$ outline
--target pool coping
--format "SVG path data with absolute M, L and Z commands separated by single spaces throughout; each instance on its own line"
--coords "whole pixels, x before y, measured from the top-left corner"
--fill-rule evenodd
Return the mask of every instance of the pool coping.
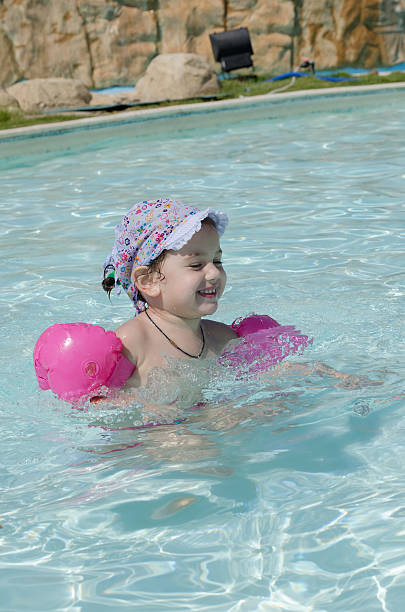
M 291 92 L 276 93 L 272 92 L 255 96 L 242 96 L 235 98 L 189 104 L 181 104 L 165 107 L 118 112 L 114 115 L 109 114 L 95 117 L 87 117 L 61 122 L 29 126 L 0 131 L 0 144 L 9 140 L 20 140 L 40 136 L 48 136 L 62 134 L 88 128 L 95 128 L 117 124 L 135 123 L 139 120 L 144 121 L 150 119 L 162 118 L 225 109 L 258 104 L 265 102 L 280 104 L 283 100 L 300 99 L 309 99 L 319 97 L 333 97 L 368 94 L 390 90 L 405 90 L 405 82 L 397 82 L 396 83 L 356 86 L 347 86 L 335 88 L 310 89 Z

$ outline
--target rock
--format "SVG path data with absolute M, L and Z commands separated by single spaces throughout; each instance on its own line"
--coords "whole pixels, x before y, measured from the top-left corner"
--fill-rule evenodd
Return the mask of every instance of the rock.
M 133 84 L 145 70 L 150 60 L 157 52 L 158 29 L 154 11 L 146 9 L 147 1 L 119 3 L 115 0 L 94 0 L 90 2 L 70 0 L 7 0 L 7 6 L 0 0 L 0 61 L 0 84 L 8 86 L 22 78 L 28 79 L 58 77 L 79 79 L 89 87 L 103 88 L 112 85 Z
M 92 97 L 90 102 L 90 106 L 110 106 L 120 104 L 134 103 L 136 100 L 135 95 L 134 97 L 135 88 L 131 91 L 125 92 L 121 92 L 111 94 L 101 93 L 96 92 L 92 93 Z
M 115 103 L 131 103 L 138 102 L 140 101 L 136 94 L 136 90 L 134 87 L 132 90 L 128 91 L 121 92 L 117 92 L 114 96 L 115 100 Z
M 151 59 L 161 54 L 194 53 L 205 57 L 216 70 L 220 69 L 213 57 L 209 37 L 210 33 L 244 27 L 249 29 L 254 52 L 253 61 L 257 73 L 277 73 L 288 70 L 297 65 L 302 55 L 314 59 L 317 68 L 357 65 L 365 67 L 396 64 L 405 61 L 404 11 L 405 0 L 149 0 L 4 0 L 0 0 L 0 85 L 7 87 L 22 79 L 61 77 L 80 80 L 88 87 L 100 89 L 114 85 L 132 85 L 143 75 Z
M 277 32 L 292 35 L 294 34 L 295 21 L 294 2 L 290 0 L 269 3 L 268 0 L 256 0 L 253 11 L 247 2 L 230 2 L 227 15 L 227 28 L 231 29 L 239 27 L 247 27 L 252 37 L 256 34 L 264 34 Z
M 5 82 L 2 74 L 1 83 L 8 86 L 22 78 L 28 79 L 58 77 L 79 79 L 88 86 L 92 86 L 92 59 L 88 50 L 89 42 L 85 25 L 78 6 L 85 3 L 76 3 L 71 0 L 42 0 L 38 1 L 24 0 L 12 0 L 5 3 L 0 1 L 0 25 L 11 41 L 13 46 L 13 54 L 8 56 L 14 59 L 19 73 L 13 80 Z
M 258 73 L 263 72 L 268 73 L 279 74 L 290 71 L 291 67 L 291 41 L 290 37 L 284 34 L 276 33 L 272 33 L 265 35 L 256 35 L 254 50 L 261 58 L 262 65 L 267 66 L 270 68 L 263 71 L 263 67 L 256 70 Z M 256 58 L 253 55 L 253 60 Z
M 156 20 L 153 11 L 142 10 L 134 6 L 121 6 L 114 2 L 114 7 L 107 14 L 106 1 L 97 3 L 98 11 L 89 15 L 83 15 L 86 20 L 86 29 L 89 41 L 89 51 L 93 64 L 92 78 L 95 87 L 99 89 L 113 85 L 132 85 L 144 73 L 149 62 L 157 53 L 157 46 L 158 32 Z M 91 7 L 95 12 L 96 2 L 92 2 Z
M 298 64 L 299 55 L 311 57 L 314 61 L 318 69 L 356 64 L 365 67 L 371 67 L 379 64 L 388 65 L 404 60 L 405 52 L 405 41 L 401 19 L 401 12 L 393 8 L 399 3 L 368 0 L 356 1 L 356 0 L 333 2 L 314 0 L 302 0 L 296 16 L 300 25 L 300 33 L 296 40 L 298 51 L 296 58 Z
M 134 96 L 144 102 L 182 99 L 201 96 L 219 91 L 220 85 L 215 72 L 205 57 L 189 53 L 159 54 L 149 65 L 145 74 L 138 82 L 135 89 Z
M 280 0 L 276 2 L 270 2 L 266 0 L 229 0 L 227 14 L 227 29 L 235 29 L 241 27 L 248 27 L 254 53 L 253 60 L 255 71 L 259 74 L 279 73 L 289 71 L 292 64 L 292 43 L 295 32 L 295 4 L 293 0 Z
M 293 0 L 282 0 L 270 3 L 266 0 L 230 0 L 228 4 L 227 19 L 227 29 L 234 29 L 245 26 L 249 31 L 254 54 L 252 59 L 257 73 L 266 74 L 270 73 L 277 74 L 291 70 L 293 61 L 292 54 L 292 43 L 295 30 L 295 9 Z
M 0 109 L 13 110 L 15 110 L 19 109 L 19 105 L 16 99 L 12 96 L 4 89 L 0 86 Z
M 3 30 L 0 27 L 0 83 L 5 88 L 23 77 L 22 76 L 15 57 L 13 43 Z
M 89 104 L 92 96 L 88 89 L 81 81 L 73 79 L 53 78 L 49 79 L 34 79 L 18 83 L 8 88 L 7 93 L 14 97 L 24 111 L 33 112 L 46 109 L 65 108 L 72 108 Z
M 205 56 L 215 66 L 208 34 L 214 31 L 222 31 L 224 27 L 224 0 L 178 0 L 159 0 L 158 21 L 161 34 L 161 41 L 159 49 L 160 54 L 185 52 L 194 53 Z
M 113 105 L 117 103 L 117 101 L 114 95 L 112 94 L 107 94 L 95 92 L 96 93 L 92 93 L 92 96 L 89 105 L 92 106 L 108 106 Z

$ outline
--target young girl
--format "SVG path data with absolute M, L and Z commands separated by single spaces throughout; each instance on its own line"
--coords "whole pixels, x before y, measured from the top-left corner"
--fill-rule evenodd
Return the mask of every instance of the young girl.
M 215 313 L 227 279 L 220 259 L 222 254 L 219 240 L 227 224 L 227 215 L 210 208 L 200 210 L 167 198 L 137 203 L 116 227 L 114 247 L 104 266 L 103 287 L 109 294 L 115 285 L 118 293 L 124 288 L 135 306 L 135 317 L 120 326 L 115 334 L 97 326 L 79 323 L 53 325 L 40 336 L 34 350 L 34 364 L 41 389 L 51 389 L 65 401 L 99 400 L 105 389 L 119 388 L 128 380 L 127 387 L 144 387 L 137 394 L 142 403 L 153 403 L 150 390 L 155 389 L 160 399 L 159 377 L 148 375 L 163 369 L 164 399 L 170 406 L 182 397 L 189 403 L 198 403 L 204 376 L 209 378 L 218 363 L 233 367 L 238 378 L 246 363 L 257 371 L 266 370 L 307 344 L 308 338 L 295 332 L 282 344 L 277 337 L 290 331 L 291 326 L 283 327 L 268 316 L 253 316 L 229 325 L 202 318 Z M 170 360 L 186 360 L 190 362 L 210 358 L 205 367 L 188 369 L 188 362 L 183 369 L 178 361 L 173 365 Z M 186 369 L 193 380 L 198 370 L 198 385 L 188 384 L 186 391 L 180 383 Z M 265 338 L 255 338 L 257 345 L 252 344 L 252 318 L 265 333 Z M 231 340 L 240 339 L 250 333 L 247 344 L 224 348 Z M 275 337 L 270 333 L 276 326 Z
M 151 401 L 148 374 L 155 368 L 167 368 L 169 360 L 175 358 L 190 361 L 212 358 L 208 365 L 220 363 L 234 368 L 236 377 L 272 370 L 276 373 L 296 370 L 300 375 L 313 374 L 332 376 L 342 380 L 342 385 L 350 387 L 374 383 L 364 378 L 342 373 L 320 363 L 280 364 L 288 355 L 301 352 L 312 341 L 289 326 L 282 326 L 266 315 L 253 315 L 229 325 L 202 318 L 215 313 L 226 284 L 226 275 L 222 266 L 220 240 L 227 224 L 226 214 L 210 208 L 201 210 L 167 198 L 137 203 L 116 227 L 114 247 L 104 266 L 103 287 L 109 294 L 115 286 L 118 294 L 124 288 L 135 306 L 135 317 L 120 326 L 115 334 L 100 327 L 81 323 L 52 325 L 40 336 L 34 350 L 34 365 L 41 389 L 51 389 L 67 402 L 89 397 L 93 401 L 99 400 L 98 390 L 103 387 L 118 389 L 127 379 L 130 387 L 146 387 L 147 402 Z M 187 402 L 198 403 L 192 392 L 199 396 L 198 385 L 187 385 Z M 165 386 L 164 396 L 170 406 L 180 398 L 175 381 L 172 401 Z M 183 368 L 171 367 L 169 373 L 182 374 Z M 237 346 L 225 347 L 229 342 L 238 338 Z M 156 389 L 156 378 L 151 381 Z
M 226 275 L 222 265 L 222 253 L 219 241 L 229 221 L 224 213 L 208 208 L 201 210 L 170 199 L 159 199 L 137 203 L 116 227 L 114 247 L 104 266 L 103 287 L 109 294 L 115 285 L 118 294 L 123 287 L 134 304 L 136 316 L 117 328 L 116 334 L 122 341 L 124 355 L 136 366 L 129 383 L 136 387 L 146 385 L 148 372 L 153 368 L 166 366 L 165 356 L 169 356 L 191 360 L 219 356 L 227 343 L 238 336 L 228 325 L 203 318 L 215 314 L 226 283 Z
M 192 360 L 219 356 L 229 341 L 239 337 L 229 325 L 202 318 L 214 314 L 225 287 L 226 275 L 222 265 L 220 241 L 228 221 L 227 216 L 222 212 L 209 208 L 201 210 L 170 199 L 160 199 L 137 203 L 115 228 L 115 242 L 111 253 L 105 262 L 103 287 L 109 294 L 115 285 L 118 294 L 124 288 L 135 307 L 135 316 L 117 329 L 116 333 L 122 342 L 124 355 L 134 364 L 135 369 L 129 381 L 131 386 L 140 387 L 146 384 L 149 372 L 156 367 L 167 366 L 166 356 Z M 364 384 L 376 384 L 366 378 L 340 372 L 318 362 L 311 364 L 285 364 L 285 368 L 295 369 L 303 375 L 311 373 L 336 377 L 342 381 L 341 385 L 351 388 Z M 305 348 L 308 340 L 306 336 L 294 335 L 295 339 Z M 264 370 L 269 366 L 264 358 Z M 278 326 L 277 322 L 270 318 L 274 325 Z

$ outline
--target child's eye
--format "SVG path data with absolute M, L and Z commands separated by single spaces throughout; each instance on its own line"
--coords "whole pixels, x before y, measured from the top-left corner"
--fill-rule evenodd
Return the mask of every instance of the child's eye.
M 198 264 L 197 262 L 195 263 L 190 264 L 190 268 L 194 270 L 199 270 L 203 268 L 205 264 L 200 262 Z M 222 261 L 220 260 L 214 260 L 213 262 L 215 266 L 220 267 L 222 267 Z

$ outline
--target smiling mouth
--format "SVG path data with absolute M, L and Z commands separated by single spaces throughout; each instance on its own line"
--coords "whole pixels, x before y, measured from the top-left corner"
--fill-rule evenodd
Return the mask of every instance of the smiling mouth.
M 198 291 L 198 294 L 203 297 L 205 298 L 212 299 L 217 297 L 217 289 L 215 288 L 213 289 L 206 289 Z

